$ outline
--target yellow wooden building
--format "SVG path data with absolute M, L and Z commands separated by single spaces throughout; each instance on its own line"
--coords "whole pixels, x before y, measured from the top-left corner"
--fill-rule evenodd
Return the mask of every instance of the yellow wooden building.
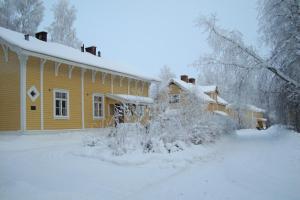
M 229 104 L 227 107 L 227 111 L 229 115 L 230 116 L 234 119 L 238 121 L 243 127 L 248 128 L 266 129 L 267 128 L 266 124 L 267 120 L 264 115 L 265 115 L 265 110 L 264 110 L 253 105 L 248 104 L 246 105 L 239 105 Z
M 219 96 L 219 92 L 217 86 L 205 86 L 195 85 L 196 81 L 194 78 L 190 78 L 189 79 L 187 75 L 181 75 L 180 79 L 173 79 L 169 80 L 168 86 L 169 88 L 168 93 L 169 91 L 169 103 L 174 107 L 175 107 L 181 103 L 182 99 L 184 99 L 187 93 L 191 92 L 195 92 L 199 98 L 203 100 L 203 102 L 207 104 L 207 110 L 219 114 L 226 116 L 227 116 L 226 104 L 227 105 L 228 104 L 224 99 Z
M 0 131 L 19 130 L 23 131 L 28 130 L 77 129 L 104 127 L 115 124 L 113 116 L 120 106 L 125 104 L 138 111 L 142 114 L 148 111 L 147 106 L 154 101 L 148 95 L 151 82 L 157 80 L 129 72 L 121 66 L 110 63 L 101 57 L 100 52 L 96 53 L 96 47 L 81 48 L 81 50 L 74 49 L 57 43 L 47 42 L 47 32 L 39 32 L 33 37 L 16 32 L 0 27 L 0 105 Z M 127 119 L 120 115 L 120 121 L 130 121 L 133 119 Z

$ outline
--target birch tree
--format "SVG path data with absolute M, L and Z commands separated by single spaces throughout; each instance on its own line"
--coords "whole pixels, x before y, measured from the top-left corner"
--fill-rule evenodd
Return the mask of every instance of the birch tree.
M 297 105 L 292 106 L 296 112 L 299 112 L 299 96 L 300 92 L 299 71 L 295 74 L 292 75 L 289 70 L 291 66 L 299 61 L 299 49 L 298 47 L 299 43 L 291 45 L 283 46 L 290 41 L 280 42 L 280 46 L 286 50 L 281 50 L 279 54 L 283 53 L 290 54 L 290 47 L 294 45 L 297 48 L 294 48 L 294 56 L 292 61 L 289 55 L 285 55 L 277 59 L 286 61 L 284 62 L 278 62 L 273 55 L 276 55 L 278 48 L 274 52 L 271 57 L 267 59 L 260 56 L 254 48 L 245 44 L 242 39 L 241 34 L 237 31 L 228 31 L 217 26 L 215 16 L 208 17 L 203 17 L 198 21 L 198 25 L 204 29 L 208 34 L 207 40 L 212 49 L 212 53 L 201 57 L 201 58 L 193 64 L 198 67 L 201 66 L 211 67 L 210 66 L 216 67 L 233 68 L 239 70 L 257 71 L 256 75 L 269 74 L 271 80 L 275 80 L 281 83 L 278 85 L 284 86 L 285 90 L 289 91 L 289 96 L 285 96 L 290 106 L 294 101 Z M 294 121 L 297 122 L 297 113 L 296 116 L 290 117 L 288 118 L 288 122 Z M 276 29 L 280 29 L 280 21 L 274 22 L 274 27 L 276 24 Z M 299 31 L 294 31 L 293 38 L 298 38 Z M 286 102 L 277 102 L 277 105 L 281 106 Z M 290 115 L 290 111 L 285 111 L 285 116 Z M 281 64 L 292 62 L 285 67 Z M 284 27 L 289 23 L 282 23 L 281 26 Z M 285 121 L 280 120 L 279 122 L 290 124 Z M 268 30 L 267 32 L 269 33 L 276 30 Z M 295 65 L 298 70 L 300 65 Z M 296 122 L 294 127 L 298 127 Z M 289 33 L 293 33 L 293 31 L 288 31 Z M 274 36 L 274 40 L 278 37 Z M 296 26 L 299 26 L 298 21 Z M 277 10 L 274 14 L 279 12 Z M 287 33 L 281 33 L 284 35 Z M 244 87 L 239 89 L 245 89 Z M 299 15 L 299 7 L 298 10 Z
M 70 5 L 68 0 L 59 0 L 59 2 L 53 6 L 52 10 L 54 14 L 54 20 L 51 24 L 47 29 L 51 36 L 51 41 L 66 45 L 71 47 L 78 48 L 80 47 L 81 43 L 77 37 L 76 30 L 75 26 L 74 28 L 74 23 L 76 19 L 76 11 L 75 7 Z
M 0 1 L 0 26 L 16 31 L 32 35 L 36 32 L 41 22 L 42 22 L 44 11 L 43 1 L 39 0 L 24 0 L 20 1 L 14 0 L 4 0 Z

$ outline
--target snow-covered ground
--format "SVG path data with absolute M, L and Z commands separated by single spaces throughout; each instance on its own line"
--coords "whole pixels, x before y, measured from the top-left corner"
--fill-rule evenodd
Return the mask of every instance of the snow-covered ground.
M 190 147 L 183 151 L 170 154 L 165 153 L 159 154 L 142 154 L 134 153 L 122 156 L 111 156 L 106 149 L 84 146 L 86 135 L 91 136 L 102 133 L 91 132 L 52 133 L 42 134 L 35 132 L 25 135 L 15 134 L 0 134 L 0 200 L 6 200 L 10 199 L 14 200 L 23 199 L 33 200 L 100 199 L 152 199 L 213 199 L 217 200 L 232 199 L 264 199 L 280 200 L 285 199 L 300 199 L 300 135 L 276 126 L 265 131 L 249 130 L 241 130 L 225 137 L 213 144 Z

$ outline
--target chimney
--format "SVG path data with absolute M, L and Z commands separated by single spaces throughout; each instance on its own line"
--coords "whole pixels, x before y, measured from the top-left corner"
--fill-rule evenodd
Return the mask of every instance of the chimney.
M 194 84 L 194 86 L 196 82 L 195 78 L 190 78 L 189 77 L 188 82 Z
M 24 36 L 25 40 L 29 41 L 29 34 L 25 34 Z
M 81 52 L 84 52 L 84 44 L 82 44 L 81 48 Z
M 188 76 L 186 75 L 181 75 L 181 80 L 187 83 L 189 82 Z
M 98 57 L 101 57 L 101 53 L 102 52 L 98 51 Z
M 85 48 L 86 52 L 88 52 L 94 55 L 96 55 L 96 47 L 94 46 L 89 47 Z
M 47 42 L 47 32 L 43 31 L 41 32 L 39 32 L 35 34 L 35 37 L 40 40 L 46 42 Z

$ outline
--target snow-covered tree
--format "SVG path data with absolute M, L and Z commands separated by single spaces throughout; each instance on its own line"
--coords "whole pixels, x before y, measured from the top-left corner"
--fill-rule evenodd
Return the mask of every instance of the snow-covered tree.
M 37 29 L 41 22 L 43 18 L 44 9 L 43 2 L 44 1 L 38 0 L 23 0 L 21 1 L 17 1 L 16 6 L 16 14 L 15 25 L 18 31 L 23 33 L 27 33 L 32 35 L 36 33 Z
M 268 105 L 271 110 L 275 110 L 276 116 L 275 120 L 295 127 L 300 131 L 300 91 L 299 93 L 300 71 L 300 4 L 299 0 L 263 0 L 259 2 L 259 24 L 262 41 L 271 49 L 270 56 L 268 60 L 268 63 L 277 70 L 282 72 L 291 79 L 298 83 L 298 92 L 295 92 L 295 86 L 287 82 L 280 81 L 280 77 L 274 77 L 265 75 L 261 77 L 262 82 L 268 86 L 266 93 L 269 93 L 269 100 Z
M 13 30 L 24 33 L 27 33 L 32 35 L 35 33 L 43 18 L 44 9 L 43 2 L 40 0 L 24 0 L 20 1 L 16 0 L 2 0 L 4 1 L 0 1 L 0 26 Z
M 209 18 L 202 17 L 199 21 L 198 25 L 204 28 L 208 35 L 208 42 L 212 48 L 213 52 L 200 58 L 199 61 L 195 62 L 195 66 L 217 67 L 223 67 L 227 69 L 233 68 L 236 70 L 241 71 L 245 70 L 249 72 L 255 72 L 253 81 L 258 80 L 258 75 L 270 74 L 271 80 L 275 80 L 285 87 L 289 92 L 290 97 L 286 96 L 288 99 L 292 98 L 293 99 L 298 96 L 299 98 L 300 88 L 299 75 L 292 75 L 282 68 L 280 63 L 276 62 L 271 62 L 275 59 L 272 57 L 269 59 L 265 59 L 258 54 L 253 47 L 246 45 L 243 41 L 240 33 L 236 31 L 229 31 L 221 28 L 216 25 L 216 18 L 213 16 Z M 248 91 L 246 87 L 242 87 L 238 90 L 246 91 L 246 94 L 251 94 L 249 89 Z M 293 117 L 288 121 L 298 119 Z M 289 112 L 285 111 L 289 116 Z M 284 104 L 281 101 L 280 105 Z M 286 24 L 282 26 L 287 26 Z M 296 61 L 293 61 L 294 64 Z M 298 112 L 298 109 L 295 111 Z M 298 11 L 299 14 L 299 8 Z
M 159 77 L 162 82 L 168 82 L 171 78 L 175 78 L 176 77 L 175 73 L 173 73 L 170 67 L 166 65 L 164 65 L 160 70 L 160 72 Z
M 51 41 L 59 43 L 76 48 L 80 47 L 81 43 L 78 39 L 76 34 L 76 30 L 74 26 L 74 23 L 76 19 L 76 10 L 74 6 L 71 6 L 68 0 L 59 0 L 59 2 L 53 6 L 52 10 L 54 13 L 54 20 L 51 24 L 47 29 L 50 34 L 51 38 Z
M 15 7 L 15 1 L 13 0 L 1 0 L 0 3 L 0 26 L 4 27 L 9 29 L 16 30 L 16 27 L 14 26 L 15 14 L 16 16 Z

